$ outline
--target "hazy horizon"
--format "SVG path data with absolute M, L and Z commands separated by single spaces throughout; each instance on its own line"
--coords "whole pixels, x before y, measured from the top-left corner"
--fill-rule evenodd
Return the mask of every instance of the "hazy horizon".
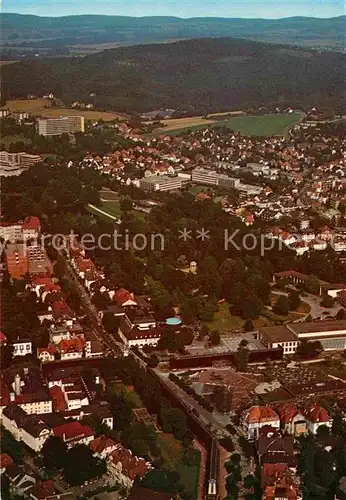
M 345 14 L 344 0 L 293 0 L 281 2 L 274 0 L 267 0 L 263 2 L 259 0 L 244 0 L 240 4 L 239 0 L 185 0 L 167 0 L 163 1 L 147 0 L 113 0 L 97 2 L 89 0 L 77 0 L 73 2 L 54 0 L 3 0 L 1 4 L 1 13 L 31 14 L 48 17 L 58 17 L 72 15 L 113 15 L 137 17 L 156 16 L 168 16 L 185 18 L 204 17 L 275 19 L 294 17 L 305 17 L 328 18 L 341 16 Z

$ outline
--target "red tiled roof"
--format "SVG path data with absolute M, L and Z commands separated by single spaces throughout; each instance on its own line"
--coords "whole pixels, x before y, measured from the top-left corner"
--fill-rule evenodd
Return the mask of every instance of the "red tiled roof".
M 52 496 L 55 492 L 55 487 L 54 482 L 51 478 L 50 480 L 48 480 L 36 483 L 32 489 L 30 489 L 30 497 L 34 497 L 36 499 L 40 500 L 44 500 L 48 497 Z
M 51 344 L 47 347 L 37 348 L 37 354 L 41 354 L 42 353 L 47 352 L 52 355 L 56 353 L 57 351 L 56 347 L 53 345 Z
M 122 288 L 122 289 L 117 290 L 114 295 L 114 301 L 115 301 L 117 305 L 121 306 L 121 305 L 129 300 L 134 301 L 134 294 L 125 289 Z
M 61 340 L 58 346 L 61 353 L 74 352 L 80 352 L 83 350 L 85 342 L 84 344 L 83 340 L 79 337 L 77 337 L 77 338 L 65 340 Z
M 44 285 L 43 290 L 43 292 L 59 292 L 61 291 L 61 287 L 57 284 L 53 283 L 49 284 Z
M 277 414 L 271 407 L 267 406 L 254 406 L 245 412 L 245 420 L 249 423 L 257 423 L 266 421 L 270 422 L 271 421 L 278 421 L 279 419 Z
M 122 467 L 122 472 L 127 474 L 130 479 L 134 480 L 136 476 L 140 477 L 140 478 L 144 477 L 146 473 L 150 470 L 150 465 L 144 458 L 133 456 L 130 450 L 127 449 L 120 445 L 119 445 L 117 449 L 113 451 L 110 455 L 110 459 L 116 464 L 121 463 Z
M 287 403 L 288 404 L 283 404 L 278 407 L 277 410 L 278 413 L 282 422 L 285 423 L 290 423 L 295 416 L 299 413 L 299 411 L 296 405 Z
M 84 272 L 88 270 L 95 270 L 95 265 L 91 259 L 83 258 L 84 257 L 79 257 L 75 259 L 75 262 L 77 267 L 80 272 Z
M 64 300 L 57 300 L 52 303 L 52 307 L 53 315 L 58 318 L 58 317 L 67 316 L 71 316 L 73 315 L 72 311 L 68 305 Z
M 324 422 L 328 423 L 330 419 L 328 414 L 326 410 L 322 407 L 318 405 L 315 405 L 306 412 L 306 417 L 310 422 L 317 423 Z
M 0 469 L 9 467 L 14 465 L 14 463 L 11 457 L 7 453 L 4 453 L 0 454 Z
M 93 431 L 89 426 L 83 425 L 78 421 L 73 421 L 75 422 L 70 422 L 54 428 L 53 432 L 55 436 L 60 437 L 66 441 L 75 439 L 79 438 L 89 437 L 93 436 Z
M 36 278 L 32 278 L 31 283 L 32 285 L 37 286 L 50 285 L 54 284 L 53 279 L 50 277 L 34 277 Z
M 30 216 L 25 219 L 23 224 L 22 227 L 23 230 L 33 230 L 40 231 L 41 226 L 39 218 L 34 216 Z
M 100 453 L 104 451 L 105 449 L 110 448 L 115 445 L 116 445 L 116 442 L 112 439 L 106 436 L 100 436 L 96 438 L 89 444 L 89 446 L 94 453 Z
M 50 394 L 52 398 L 53 406 L 54 411 L 57 412 L 64 411 L 68 410 L 68 406 L 63 392 L 60 386 L 54 385 L 49 390 Z
M 289 271 L 284 271 L 276 273 L 275 272 L 275 277 L 278 278 L 292 277 L 296 277 L 303 280 L 305 280 L 309 277 L 305 274 L 301 273 L 294 270 L 287 270 Z

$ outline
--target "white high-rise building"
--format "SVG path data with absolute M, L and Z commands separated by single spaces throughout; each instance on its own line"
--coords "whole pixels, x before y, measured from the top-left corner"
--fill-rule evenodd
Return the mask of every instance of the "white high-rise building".
M 84 123 L 84 116 L 63 116 L 58 118 L 52 118 L 38 119 L 37 124 L 37 131 L 39 135 L 50 136 L 61 135 L 65 133 L 70 134 L 68 133 L 84 132 L 85 128 Z

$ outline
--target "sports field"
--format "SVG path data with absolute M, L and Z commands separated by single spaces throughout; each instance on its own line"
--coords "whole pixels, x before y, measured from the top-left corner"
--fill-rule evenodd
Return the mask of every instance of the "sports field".
M 170 135 L 178 135 L 186 131 L 200 130 L 207 127 L 214 127 L 225 126 L 244 135 L 253 136 L 264 136 L 283 135 L 287 129 L 291 127 L 300 120 L 301 114 L 297 112 L 294 113 L 278 114 L 273 114 L 240 116 L 236 116 L 222 120 L 204 119 L 200 117 L 170 120 L 166 120 L 167 126 L 154 131 L 155 135 L 164 133 Z
M 104 112 L 93 110 L 84 110 L 64 107 L 52 108 L 51 103 L 48 99 L 21 99 L 17 100 L 8 100 L 3 108 L 8 108 L 13 111 L 21 110 L 22 111 L 26 111 L 33 115 L 37 115 L 49 118 L 63 116 L 83 116 L 87 120 L 102 120 L 106 121 L 119 120 L 125 120 L 127 116 L 122 114 L 113 112 Z

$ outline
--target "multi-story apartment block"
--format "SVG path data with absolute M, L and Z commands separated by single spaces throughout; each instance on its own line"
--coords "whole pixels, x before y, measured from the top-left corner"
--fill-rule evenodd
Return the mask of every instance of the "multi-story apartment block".
M 10 153 L 6 151 L 0 151 L 0 176 L 3 176 L 7 177 L 12 176 L 19 175 L 33 165 L 42 161 L 42 158 L 38 155 L 34 155 L 23 152 L 19 153 Z
M 163 176 L 154 175 L 146 177 L 140 180 L 140 187 L 145 190 L 152 191 L 170 191 L 182 188 L 183 178 L 178 176 L 171 176 L 173 177 Z
M 63 117 L 56 118 L 38 119 L 37 124 L 37 131 L 39 135 L 50 136 L 61 135 L 65 133 L 70 134 L 68 133 L 84 132 L 85 129 L 84 124 L 84 116 L 61 116 Z
M 229 189 L 240 189 L 240 179 L 230 177 L 224 174 L 221 174 L 213 170 L 202 168 L 195 168 L 192 172 L 192 176 L 191 178 L 192 182 L 210 185 L 218 186 L 222 188 Z

